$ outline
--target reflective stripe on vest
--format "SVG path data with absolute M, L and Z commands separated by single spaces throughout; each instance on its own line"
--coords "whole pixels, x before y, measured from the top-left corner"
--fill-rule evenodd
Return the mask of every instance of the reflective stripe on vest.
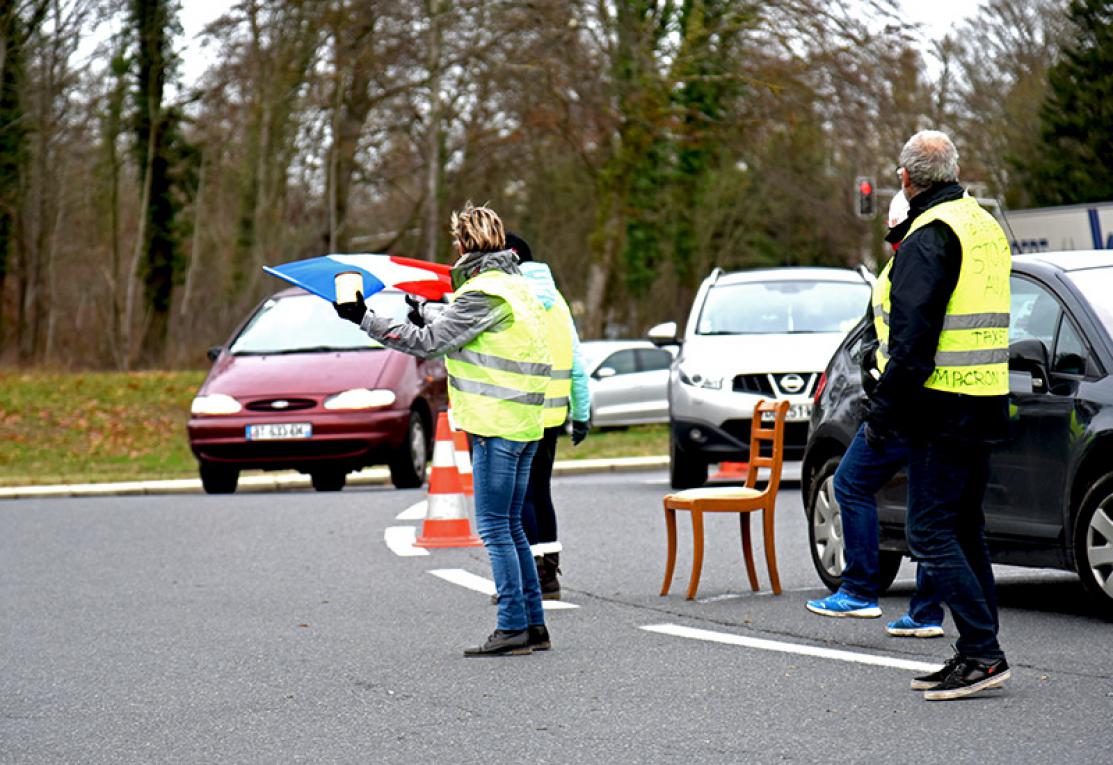
M 546 390 L 543 419 L 545 429 L 562 426 L 567 418 L 570 401 L 573 353 L 572 318 L 566 302 L 561 295 L 557 292 L 554 302 L 546 311 L 546 321 L 549 347 L 552 358 L 552 369 L 549 383 Z
M 958 237 L 962 250 L 962 260 L 958 282 L 948 302 L 934 360 L 935 368 L 924 387 L 947 392 L 984 396 L 1008 394 L 1008 331 L 1010 306 L 1009 279 L 1011 256 L 1006 237 L 998 224 L 973 198 L 965 197 L 934 206 L 916 218 L 907 235 L 936 220 L 944 222 Z M 876 282 L 873 296 L 874 322 L 879 342 L 877 357 L 879 370 L 884 371 L 889 357 L 889 314 L 891 290 L 890 274 L 893 261 L 891 258 Z
M 510 308 L 513 318 L 511 325 L 503 331 L 485 331 L 462 348 L 448 354 L 445 361 L 448 374 L 448 389 L 454 417 L 459 428 L 474 435 L 500 437 L 517 441 L 534 441 L 542 437 L 545 394 L 550 379 L 551 363 L 547 342 L 545 309 L 532 293 L 524 277 L 493 270 L 474 276 L 456 292 L 456 296 L 470 292 L 479 292 L 502 298 Z

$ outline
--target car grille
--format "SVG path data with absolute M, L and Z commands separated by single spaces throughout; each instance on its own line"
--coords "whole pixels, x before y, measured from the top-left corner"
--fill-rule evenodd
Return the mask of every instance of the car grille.
M 801 373 L 751 374 L 744 374 L 736 376 L 733 381 L 733 391 L 748 393 L 779 398 L 794 395 L 810 395 L 814 387 L 817 376 L 815 372 L 799 372 Z
M 247 409 L 252 411 L 273 412 L 285 412 L 309 409 L 315 407 L 317 402 L 311 399 L 299 398 L 274 398 L 272 399 L 265 399 L 249 402 L 246 406 Z

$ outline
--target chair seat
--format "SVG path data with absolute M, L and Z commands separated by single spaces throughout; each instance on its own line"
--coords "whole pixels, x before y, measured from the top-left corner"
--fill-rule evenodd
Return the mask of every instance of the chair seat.
M 704 487 L 693 489 L 689 489 L 667 495 L 668 499 L 683 501 L 689 501 L 709 499 L 746 499 L 759 496 L 762 492 L 756 489 L 744 487 Z
M 764 492 L 749 487 L 707 487 L 685 490 L 666 496 L 664 500 L 666 505 L 680 510 L 727 511 L 745 512 L 759 509 L 763 506 Z

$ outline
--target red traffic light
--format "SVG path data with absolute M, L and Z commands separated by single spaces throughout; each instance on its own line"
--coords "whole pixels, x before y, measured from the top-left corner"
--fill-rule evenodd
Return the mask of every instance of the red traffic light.
M 876 214 L 875 195 L 875 190 L 873 178 L 869 176 L 858 176 L 855 180 L 855 188 L 857 192 L 857 203 L 855 211 L 858 217 L 864 220 L 873 218 Z

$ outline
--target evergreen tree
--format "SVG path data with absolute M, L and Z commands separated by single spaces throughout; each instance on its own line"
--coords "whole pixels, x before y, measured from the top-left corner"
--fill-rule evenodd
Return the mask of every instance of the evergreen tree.
M 1113 0 L 1073 0 L 1068 13 L 1070 28 L 1061 58 L 1049 71 L 1049 92 L 1040 110 L 1041 132 L 1041 150 L 1032 174 L 1034 200 L 1041 206 L 1113 200 Z
M 4 286 L 11 263 L 16 254 L 19 237 L 18 224 L 26 183 L 26 173 L 28 158 L 28 124 L 24 113 L 25 85 L 26 43 L 33 32 L 41 23 L 48 9 L 47 2 L 24 3 L 13 0 L 0 0 L 0 299 L 4 293 Z M 4 316 L 0 304 L 0 321 Z M 4 328 L 0 322 L 0 339 Z
M 176 155 L 182 155 L 179 113 L 164 104 L 165 86 L 174 69 L 175 60 L 170 41 L 176 27 L 176 3 L 171 0 L 132 0 L 130 8 L 132 25 L 136 35 L 135 146 L 144 202 L 140 265 L 146 311 L 150 318 L 141 343 L 141 357 L 148 362 L 161 360 L 168 331 L 173 286 L 180 276 L 183 264 L 177 249 L 179 234 L 176 228 L 176 218 L 182 206 L 181 200 L 176 194 L 174 179 Z

